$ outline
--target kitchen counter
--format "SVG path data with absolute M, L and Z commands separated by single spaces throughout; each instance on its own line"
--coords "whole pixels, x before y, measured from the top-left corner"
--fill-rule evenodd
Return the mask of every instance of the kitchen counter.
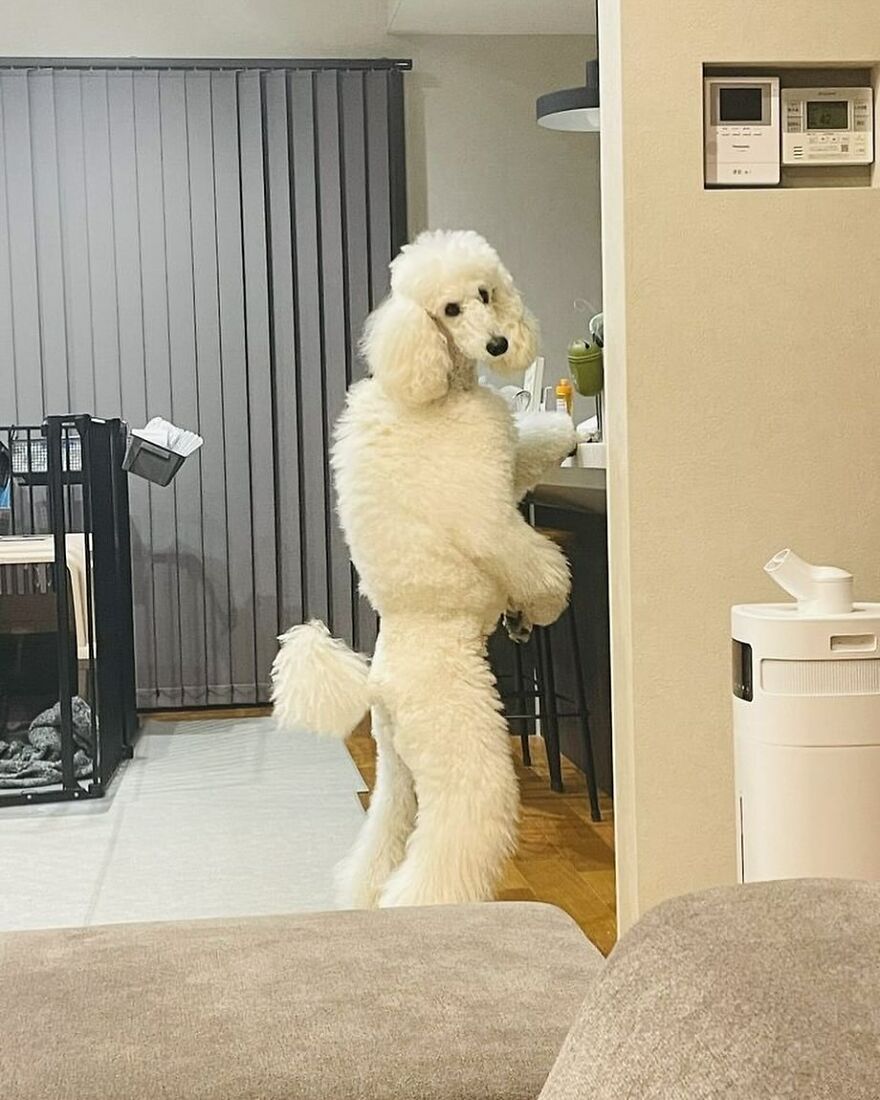
M 606 470 L 597 468 L 569 467 L 561 466 L 545 476 L 528 497 L 530 502 L 536 505 L 584 512 L 601 515 L 606 514 Z

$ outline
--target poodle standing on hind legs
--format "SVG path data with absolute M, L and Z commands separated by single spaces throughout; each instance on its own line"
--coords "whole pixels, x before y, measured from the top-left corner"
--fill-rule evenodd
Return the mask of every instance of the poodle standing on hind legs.
M 337 427 L 332 457 L 340 519 L 363 590 L 380 617 L 380 632 L 371 664 L 334 639 L 319 622 L 295 627 L 285 634 L 273 671 L 275 712 L 281 724 L 345 737 L 372 707 L 372 732 L 378 747 L 377 779 L 368 814 L 353 851 L 339 869 L 340 904 L 352 907 L 435 904 L 490 899 L 515 841 L 519 797 L 507 728 L 486 654 L 486 641 L 504 611 L 515 611 L 532 624 L 551 624 L 563 610 L 569 597 L 569 566 L 558 548 L 528 525 L 516 506 L 526 492 L 573 448 L 577 440 L 569 417 L 555 412 L 514 418 L 502 396 L 477 382 L 476 362 L 489 359 L 497 372 L 520 374 L 535 357 L 536 329 L 496 252 L 476 232 L 425 232 L 392 261 L 390 295 L 368 320 L 362 345 L 371 376 L 353 385 Z

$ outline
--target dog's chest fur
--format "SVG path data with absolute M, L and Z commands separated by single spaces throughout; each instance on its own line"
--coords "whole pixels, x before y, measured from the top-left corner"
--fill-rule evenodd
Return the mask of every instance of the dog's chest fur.
M 371 578 L 408 572 L 407 561 L 436 570 L 456 555 L 449 545 L 449 533 L 458 525 L 462 512 L 476 506 L 489 511 L 512 504 L 515 431 L 507 405 L 498 394 L 482 386 L 450 392 L 445 398 L 426 406 L 413 407 L 391 402 L 376 381 L 368 379 L 353 386 L 337 426 L 332 458 L 340 521 L 354 561 L 369 590 Z

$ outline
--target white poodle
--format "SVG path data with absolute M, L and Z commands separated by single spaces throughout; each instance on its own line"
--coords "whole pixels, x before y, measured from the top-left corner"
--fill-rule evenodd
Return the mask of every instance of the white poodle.
M 281 725 L 346 736 L 372 706 L 372 732 L 378 747 L 378 777 L 365 824 L 339 875 L 340 903 L 359 907 L 466 902 L 490 898 L 515 841 L 519 797 L 508 732 L 486 653 L 486 638 L 507 608 L 536 624 L 551 624 L 567 605 L 569 566 L 560 550 L 526 523 L 516 503 L 577 444 L 572 422 L 565 414 L 545 413 L 513 418 L 503 397 L 477 382 L 476 363 L 490 356 L 494 370 L 512 375 L 522 372 L 535 356 L 536 328 L 497 253 L 476 232 L 440 231 L 424 233 L 391 262 L 391 294 L 368 319 L 362 346 L 372 377 L 353 385 L 337 427 L 332 457 L 340 518 L 364 592 L 380 616 L 380 633 L 371 664 L 331 637 L 320 622 L 295 627 L 283 635 L 273 671 L 275 712 Z

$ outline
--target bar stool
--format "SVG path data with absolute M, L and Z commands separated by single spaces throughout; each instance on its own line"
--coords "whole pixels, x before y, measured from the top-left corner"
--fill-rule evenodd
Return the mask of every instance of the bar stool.
M 550 627 L 533 627 L 530 638 L 522 641 L 510 640 L 513 647 L 513 691 L 501 694 L 506 705 L 509 699 L 517 705 L 518 713 L 506 713 L 509 721 L 522 721 L 527 724 L 520 734 L 524 765 L 530 766 L 529 725 L 534 727 L 536 715 L 527 709 L 527 700 L 539 700 L 541 728 L 545 746 L 551 790 L 562 793 L 563 786 L 558 722 L 560 718 L 577 718 L 584 752 L 585 772 L 592 821 L 601 821 L 595 772 L 592 738 L 585 687 L 581 648 L 574 606 L 570 603 L 559 620 Z M 568 630 L 574 669 L 575 701 L 557 692 L 551 632 L 562 625 L 563 619 Z M 553 528 L 537 527 L 538 531 L 568 551 L 576 538 L 572 532 Z M 523 656 L 524 648 L 532 651 L 535 687 L 527 687 Z M 559 711 L 559 702 L 576 709 Z

